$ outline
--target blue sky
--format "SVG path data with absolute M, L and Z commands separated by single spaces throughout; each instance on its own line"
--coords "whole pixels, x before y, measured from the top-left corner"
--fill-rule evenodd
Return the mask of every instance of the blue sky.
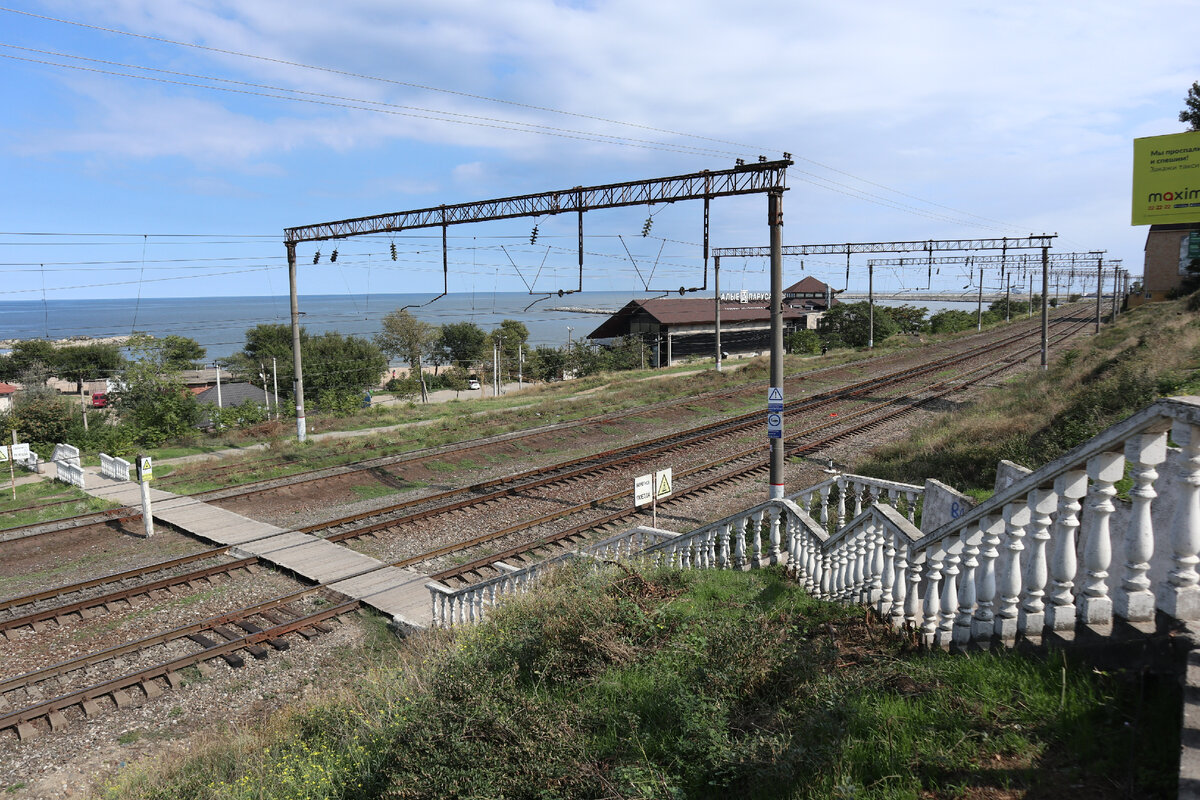
M 287 291 L 282 228 L 370 214 L 732 166 L 736 157 L 795 155 L 784 203 L 786 244 L 1060 233 L 1057 250 L 1105 250 L 1138 275 L 1146 229 L 1129 226 L 1132 138 L 1182 131 L 1177 119 L 1187 89 L 1200 75 L 1194 40 L 1195 2 L 854 3 L 597 0 L 590 2 L 439 0 L 435 2 L 151 0 L 0 2 L 0 237 L 0 299 L 278 294 Z M 589 213 L 585 289 L 638 291 L 652 269 L 651 285 L 699 284 L 701 204 Z M 528 245 L 532 220 L 451 228 L 451 292 L 550 290 L 575 285 L 574 219 L 542 219 L 536 246 Z M 435 237 L 403 235 L 340 242 L 338 263 L 312 264 L 312 245 L 300 249 L 301 293 L 441 291 L 441 257 Z M 766 245 L 765 197 L 752 195 L 713 203 L 712 246 Z M 841 286 L 844 258 L 814 257 L 787 264 L 787 281 L 813 274 Z M 733 288 L 765 289 L 765 264 L 759 260 L 721 270 Z M 880 288 L 924 287 L 924 271 L 878 270 Z M 944 267 L 941 286 L 960 288 L 964 270 Z M 856 259 L 852 285 L 865 286 L 865 260 Z M 654 216 L 651 237 L 640 235 L 648 212 Z

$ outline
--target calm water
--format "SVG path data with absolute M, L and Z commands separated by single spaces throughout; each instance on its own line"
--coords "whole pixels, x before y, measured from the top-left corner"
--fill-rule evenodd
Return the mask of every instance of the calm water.
M 59 338 L 81 335 L 96 337 L 126 335 L 135 330 L 161 336 L 174 334 L 194 339 L 207 349 L 208 358 L 225 357 L 243 348 L 245 331 L 260 323 L 290 323 L 289 300 L 285 297 L 158 298 L 85 300 L 0 301 L 0 339 Z M 466 321 L 474 322 L 486 331 L 496 327 L 504 319 L 519 319 L 530 331 L 529 344 L 558 346 L 587 335 L 604 321 L 604 315 L 549 310 L 556 307 L 581 307 L 617 310 L 631 299 L 656 296 L 615 292 L 588 292 L 547 299 L 525 310 L 536 298 L 523 293 L 451 294 L 429 303 L 435 295 L 378 294 L 300 296 L 302 323 L 311 335 L 335 330 L 344 334 L 370 337 L 379 330 L 382 316 L 407 304 L 429 304 L 408 309 L 414 316 L 436 325 Z M 929 307 L 931 313 L 946 307 L 964 308 L 963 304 L 909 302 Z

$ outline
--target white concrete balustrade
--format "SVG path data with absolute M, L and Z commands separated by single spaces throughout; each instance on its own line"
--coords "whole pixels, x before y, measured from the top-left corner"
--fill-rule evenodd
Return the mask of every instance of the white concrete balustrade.
M 101 452 L 100 456 L 102 476 L 103 475 L 114 480 L 126 481 L 130 480 L 130 471 L 132 464 L 123 458 L 110 456 Z
M 1157 612 L 1185 622 L 1200 615 L 1200 397 L 1162 399 L 1042 468 L 1032 472 L 1010 465 L 992 498 L 972 509 L 970 500 L 931 480 L 923 487 L 840 474 L 780 501 L 770 501 L 682 535 L 640 527 L 597 543 L 580 554 L 607 559 L 639 559 L 683 569 L 744 569 L 783 563 L 812 594 L 830 600 L 870 605 L 897 627 L 910 626 L 930 645 L 942 647 L 1074 631 L 1081 624 L 1103 634 L 1118 619 L 1136 626 L 1152 626 Z M 526 590 L 544 574 L 547 564 L 512 572 L 458 591 L 431 583 L 437 625 L 476 621 L 503 595 Z M 919 503 L 923 504 L 920 530 L 915 523 Z M 1119 483 L 1129 500 L 1117 499 Z

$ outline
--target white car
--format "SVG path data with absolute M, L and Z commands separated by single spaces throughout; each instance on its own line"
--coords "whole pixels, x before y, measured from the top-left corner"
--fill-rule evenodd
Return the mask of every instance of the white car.
M 481 389 L 481 385 L 478 379 L 468 379 L 468 390 L 477 390 Z

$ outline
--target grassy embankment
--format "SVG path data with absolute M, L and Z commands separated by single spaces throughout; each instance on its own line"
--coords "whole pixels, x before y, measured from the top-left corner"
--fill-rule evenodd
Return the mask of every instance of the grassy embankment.
M 8 475 L 6 467 L 3 472 L 5 480 L 0 485 L 0 530 L 53 520 L 76 515 L 114 508 L 117 504 L 90 496 L 70 485 L 49 480 L 23 484 L 16 486 L 16 500 L 7 482 Z
M 535 595 L 504 605 L 484 625 L 455 634 L 429 634 L 409 645 L 379 644 L 361 678 L 320 704 L 271 720 L 262 729 L 225 731 L 170 763 L 127 769 L 104 791 L 105 798 L 422 798 L 781 797 L 814 798 L 1018 797 L 1031 788 L 1041 796 L 1172 797 L 1175 784 L 1178 689 L 1144 697 L 1138 681 L 1094 671 L 1053 654 L 1047 661 L 1006 652 L 962 657 L 912 652 L 907 640 L 857 609 L 814 601 L 775 569 L 752 572 L 587 572 L 576 567 Z
M 851 468 L 856 472 L 892 480 L 921 481 L 930 476 L 962 490 L 985 497 L 993 486 L 998 462 L 1005 458 L 1033 469 L 1043 465 L 1162 396 L 1200 394 L 1200 315 L 1188 309 L 1188 299 L 1136 307 L 1096 335 L 1080 339 L 1052 356 L 1047 372 L 1025 372 L 944 417 L 938 424 L 920 427 L 903 440 L 876 449 Z

